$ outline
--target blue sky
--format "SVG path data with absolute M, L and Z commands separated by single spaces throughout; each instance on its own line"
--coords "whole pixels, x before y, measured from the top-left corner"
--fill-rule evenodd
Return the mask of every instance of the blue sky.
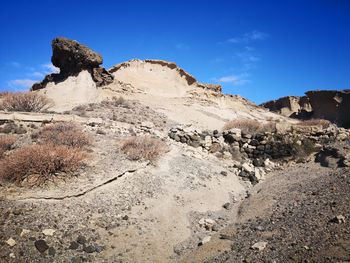
M 225 93 L 239 94 L 257 103 L 287 95 L 302 95 L 306 90 L 323 89 L 341 89 L 350 88 L 350 0 L 326 0 L 242 1 L 181 1 L 77 1 L 71 0 L 49 1 L 23 1 L 13 0 L 0 2 L 0 90 L 24 90 L 34 81 L 42 79 L 44 75 L 55 70 L 50 66 L 51 50 L 50 41 L 57 36 L 63 36 L 74 39 L 101 53 L 104 58 L 104 66 L 108 68 L 117 63 L 135 58 L 145 59 L 149 58 L 173 61 L 195 76 L 199 81 L 222 84 Z

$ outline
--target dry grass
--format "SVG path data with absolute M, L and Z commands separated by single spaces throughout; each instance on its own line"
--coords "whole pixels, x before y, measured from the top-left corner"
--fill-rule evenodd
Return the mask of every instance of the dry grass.
M 81 150 L 63 146 L 46 144 L 44 145 L 30 145 L 17 150 L 4 158 L 0 162 L 0 179 L 19 184 L 25 181 L 31 185 L 40 185 L 49 180 L 53 180 L 54 176 L 60 173 L 73 174 L 83 165 L 83 161 L 87 158 L 87 154 Z
M 14 136 L 4 135 L 0 135 L 0 160 L 3 157 L 5 152 L 11 149 L 12 145 L 16 142 L 16 138 Z
M 259 132 L 274 131 L 276 128 L 276 124 L 273 122 L 269 122 L 265 124 L 261 124 L 261 123 L 255 120 L 249 119 L 236 119 L 238 120 L 233 120 L 226 122 L 223 128 L 224 131 L 229 130 L 233 128 L 237 128 L 241 130 L 243 132 L 249 134 L 254 134 Z
M 323 119 L 309 119 L 311 120 L 306 120 L 302 121 L 299 123 L 298 124 L 298 125 L 303 126 L 320 126 L 325 129 L 326 128 L 328 128 L 331 124 L 331 122 L 327 120 Z
M 166 146 L 164 142 L 159 139 L 146 136 L 133 136 L 123 140 L 121 146 L 121 150 L 127 155 L 129 159 L 134 160 L 142 160 L 140 159 L 148 160 L 152 162 L 156 161 L 160 155 L 166 152 Z
M 49 108 L 53 105 L 52 101 L 46 97 L 37 93 L 29 92 L 24 93 L 20 92 L 15 93 L 8 93 L 3 95 L 0 104 L 0 110 L 12 111 L 33 112 L 39 112 L 43 110 L 47 110 Z
M 74 123 L 70 122 L 61 122 L 59 123 L 51 124 L 44 127 L 40 132 L 38 136 L 39 142 L 45 144 L 65 145 L 66 146 L 78 148 L 83 148 L 91 144 L 91 140 L 89 136 L 83 132 L 81 127 Z

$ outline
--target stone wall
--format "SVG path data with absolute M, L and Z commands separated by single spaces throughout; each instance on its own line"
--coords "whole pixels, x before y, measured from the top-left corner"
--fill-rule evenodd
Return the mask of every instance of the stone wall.
M 241 169 L 240 176 L 245 178 L 253 183 L 258 182 L 266 171 L 259 168 L 267 168 L 273 164 L 270 160 L 277 162 L 284 162 L 292 160 L 301 161 L 305 161 L 310 154 L 322 150 L 323 146 L 330 142 L 345 140 L 350 139 L 350 131 L 343 128 L 339 128 L 335 126 L 331 126 L 326 129 L 318 126 L 292 126 L 290 130 L 282 133 L 276 132 L 264 132 L 253 134 L 244 133 L 239 129 L 233 129 L 221 132 L 217 130 L 211 131 L 203 131 L 189 127 L 183 127 L 180 126 L 170 129 L 168 136 L 175 141 L 186 144 L 192 147 L 200 148 L 221 158 L 233 160 L 237 168 Z

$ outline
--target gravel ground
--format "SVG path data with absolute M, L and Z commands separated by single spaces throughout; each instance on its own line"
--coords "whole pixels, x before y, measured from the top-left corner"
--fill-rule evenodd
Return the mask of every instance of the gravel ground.
M 328 168 L 318 168 L 312 164 L 312 168 L 302 166 L 292 167 L 286 171 L 281 173 L 280 176 L 286 176 L 290 182 L 287 187 L 269 189 L 269 193 L 265 192 L 263 185 L 245 201 L 241 205 L 238 217 L 241 222 L 225 230 L 234 233 L 232 239 L 231 250 L 216 256 L 206 262 L 342 262 L 350 262 L 350 178 L 348 169 L 342 169 L 332 170 Z M 269 203 L 265 212 L 257 211 L 258 216 L 253 216 L 252 209 L 260 210 L 255 205 L 266 201 Z M 258 242 L 265 242 L 265 249 L 252 248 Z M 273 197 L 273 201 L 265 198 L 268 194 Z M 280 179 L 274 178 L 275 183 Z M 315 172 L 316 176 L 311 173 Z

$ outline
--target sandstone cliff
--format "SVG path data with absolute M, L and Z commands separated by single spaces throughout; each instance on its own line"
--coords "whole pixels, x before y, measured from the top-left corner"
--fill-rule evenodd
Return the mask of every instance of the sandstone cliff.
M 340 91 L 334 90 L 317 90 L 315 91 L 310 91 L 306 92 L 306 96 L 299 97 L 297 96 L 288 96 L 261 104 L 263 107 L 287 117 L 291 117 L 301 119 L 325 119 L 344 127 L 350 127 L 350 90 L 344 90 Z

